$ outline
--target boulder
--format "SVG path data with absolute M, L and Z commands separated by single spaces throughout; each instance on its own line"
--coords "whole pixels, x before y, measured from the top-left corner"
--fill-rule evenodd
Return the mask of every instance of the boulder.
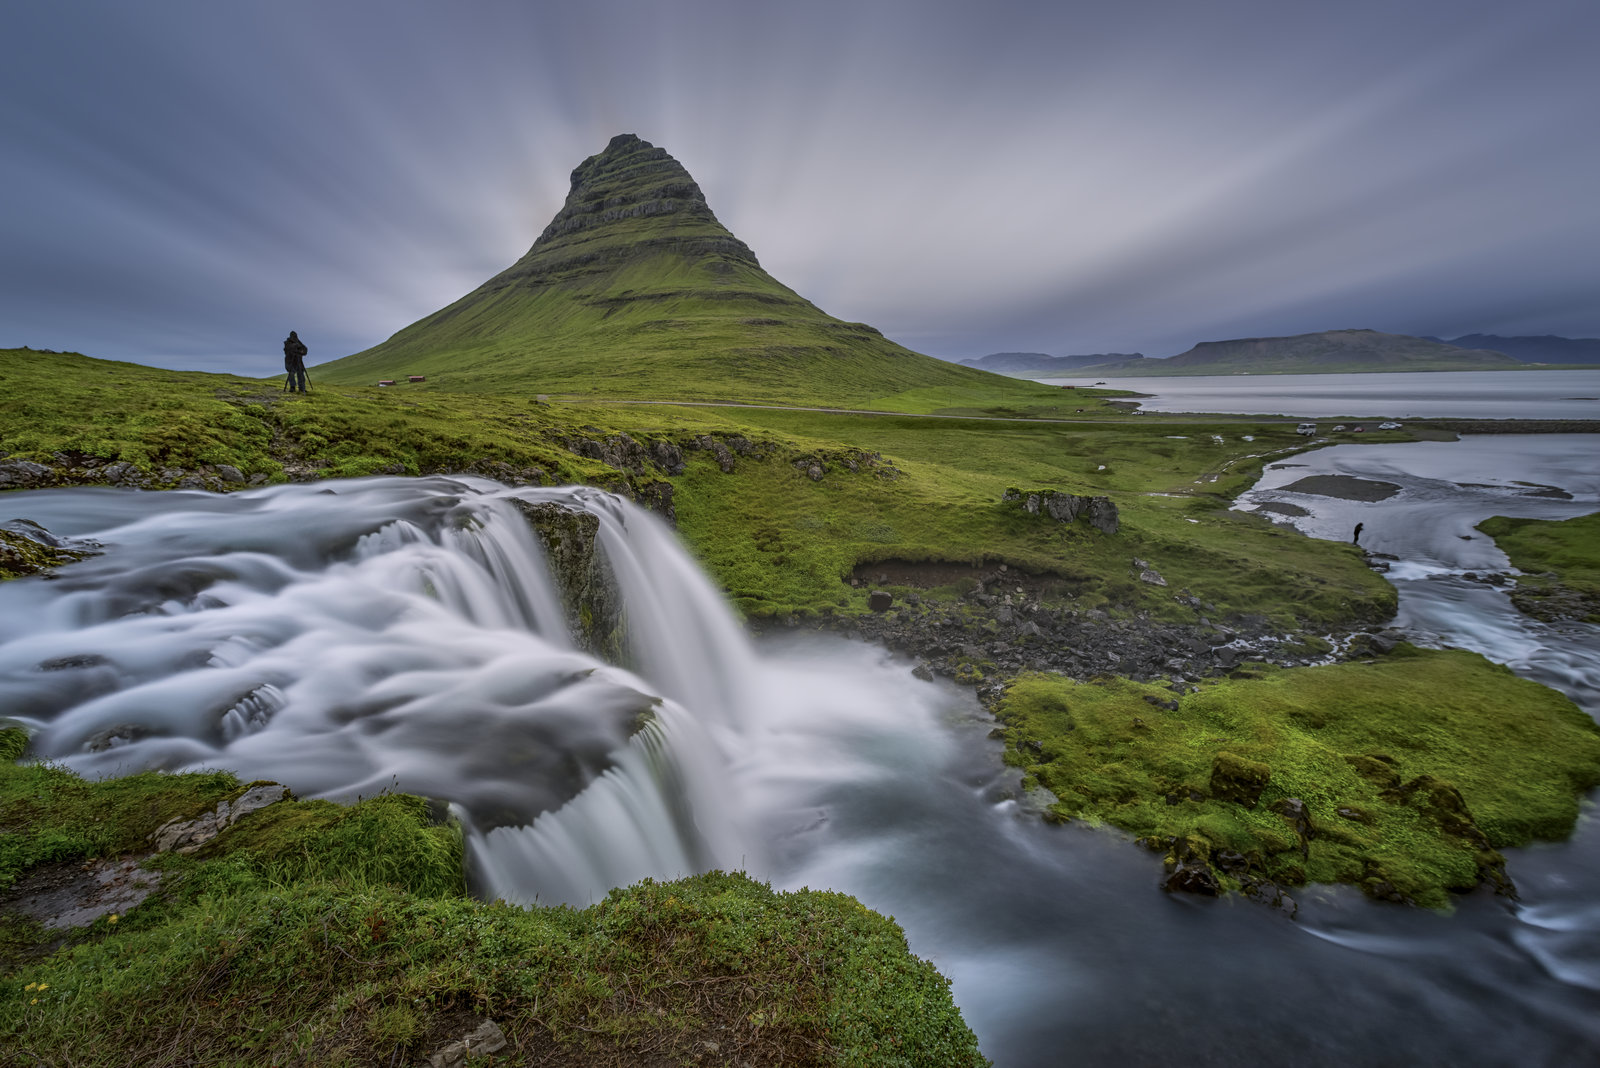
M 893 605 L 893 596 L 888 591 L 876 590 L 870 593 L 868 599 L 868 606 L 871 611 L 879 613 L 885 612 Z
M 238 468 L 225 464 L 218 464 L 216 468 L 217 475 L 222 478 L 226 483 L 243 484 L 246 480 L 244 475 Z
M 1237 802 L 1248 808 L 1255 808 L 1262 792 L 1270 780 L 1271 770 L 1269 765 L 1244 758 L 1223 750 L 1215 755 L 1209 786 L 1212 796 L 1218 800 Z

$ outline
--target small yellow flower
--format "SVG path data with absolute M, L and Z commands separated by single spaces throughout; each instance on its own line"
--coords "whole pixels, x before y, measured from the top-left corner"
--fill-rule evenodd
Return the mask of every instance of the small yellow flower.
M 39 1002 L 37 998 L 33 998 L 32 1000 L 31 998 L 30 1004 L 35 1005 Z
M 37 983 L 29 983 L 25 988 L 26 991 L 34 991 L 37 987 Z
M 111 914 L 108 918 L 108 924 L 116 924 L 119 920 L 119 916 L 116 914 Z
M 39 983 L 36 989 L 41 992 L 46 991 L 49 987 L 49 983 Z

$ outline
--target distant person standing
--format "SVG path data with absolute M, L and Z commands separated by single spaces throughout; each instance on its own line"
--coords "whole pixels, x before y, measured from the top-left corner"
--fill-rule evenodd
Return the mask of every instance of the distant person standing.
M 285 367 L 288 377 L 285 388 L 289 391 L 307 392 L 307 377 L 304 359 L 308 352 L 307 348 L 298 338 L 296 332 L 292 330 L 285 341 L 283 348 L 285 360 Z
M 1359 539 L 1364 528 L 1364 523 L 1358 522 L 1355 527 L 1352 540 L 1352 544 L 1359 545 Z

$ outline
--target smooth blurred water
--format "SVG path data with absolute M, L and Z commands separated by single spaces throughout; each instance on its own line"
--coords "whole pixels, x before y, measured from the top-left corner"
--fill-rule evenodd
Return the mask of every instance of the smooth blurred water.
M 1600 373 L 1599 369 L 1473 372 L 1412 372 L 1302 375 L 1239 375 L 1107 378 L 1077 377 L 1038 379 L 1046 384 L 1103 385 L 1150 395 L 1139 403 L 1143 411 L 1279 415 L 1308 418 L 1361 418 L 1600 419 Z
M 1450 917 L 1372 902 L 1347 887 L 1304 892 L 1298 918 L 1241 900 L 1196 900 L 1159 892 L 1160 859 L 1113 830 L 1047 826 L 1005 796 L 1017 783 L 969 690 L 915 681 L 908 664 L 868 645 L 812 636 L 751 646 L 704 576 L 652 517 L 593 489 L 514 491 L 480 480 L 435 478 L 318 483 L 226 495 L 79 489 L 0 494 L 0 520 L 22 517 L 105 544 L 105 555 L 40 579 L 0 585 L 0 700 L 50 754 L 89 773 L 219 765 L 333 798 L 397 787 L 450 801 L 470 824 L 472 864 L 482 892 L 518 900 L 588 902 L 619 881 L 736 866 L 781 885 L 842 889 L 900 920 L 915 951 L 938 963 L 987 1053 L 1002 1065 L 1572 1065 L 1600 1060 L 1600 834 L 1587 818 L 1570 842 L 1507 852 L 1521 905 L 1474 893 Z M 1273 472 L 1243 502 L 1294 501 L 1310 513 L 1296 522 L 1317 536 L 1344 537 L 1359 517 L 1373 546 L 1400 556 L 1401 623 L 1434 641 L 1474 648 L 1597 709 L 1597 628 L 1541 626 L 1512 611 L 1504 594 L 1450 577 L 1505 561 L 1470 525 L 1490 513 L 1556 517 L 1595 510 L 1600 484 L 1595 439 L 1557 435 L 1317 450 Z M 592 511 L 627 605 L 632 671 L 602 663 L 572 648 L 534 540 L 503 498 L 515 493 Z M 1370 506 L 1283 491 L 1306 473 L 1352 474 L 1401 484 L 1398 495 Z M 154 731 L 90 753 L 94 738 L 134 723 Z M 1574 499 L 1530 498 L 1517 480 L 1561 487 Z M 654 722 L 629 736 L 641 710 Z

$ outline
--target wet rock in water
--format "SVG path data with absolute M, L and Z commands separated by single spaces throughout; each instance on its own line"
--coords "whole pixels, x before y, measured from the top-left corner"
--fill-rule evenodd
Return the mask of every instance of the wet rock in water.
M 1218 896 L 1221 887 L 1210 864 L 1210 851 L 1208 843 L 1200 837 L 1191 835 L 1173 839 L 1164 863 L 1165 874 L 1161 887 L 1168 892 L 1194 893 L 1204 896 Z
M 893 605 L 893 596 L 888 591 L 876 590 L 870 593 L 868 599 L 868 606 L 871 611 L 879 613 L 885 612 Z
M 558 590 L 570 633 L 578 646 L 595 656 L 614 662 L 624 661 L 626 652 L 626 623 L 621 591 L 598 540 L 599 519 L 589 512 L 548 501 L 533 503 L 514 498 L 510 500 L 523 514 L 540 541 Z
M 175 851 L 183 854 L 192 853 L 244 816 L 290 797 L 290 790 L 281 784 L 265 783 L 250 787 L 243 795 L 231 802 L 225 801 L 219 803 L 215 810 L 189 820 L 172 819 L 149 836 L 157 852 Z
M 934 676 L 931 668 L 929 664 L 925 662 L 919 664 L 913 669 L 912 673 L 914 677 L 922 681 L 931 682 Z
M 1262 792 L 1270 780 L 1271 770 L 1269 765 L 1244 758 L 1230 752 L 1223 751 L 1216 754 L 1209 783 L 1210 792 L 1217 800 L 1237 802 L 1248 808 L 1255 808 Z
M 500 1051 L 507 1046 L 507 1041 L 501 1029 L 491 1020 L 486 1020 L 472 1032 L 428 1055 L 428 1061 L 432 1068 L 456 1068 L 480 1057 Z

